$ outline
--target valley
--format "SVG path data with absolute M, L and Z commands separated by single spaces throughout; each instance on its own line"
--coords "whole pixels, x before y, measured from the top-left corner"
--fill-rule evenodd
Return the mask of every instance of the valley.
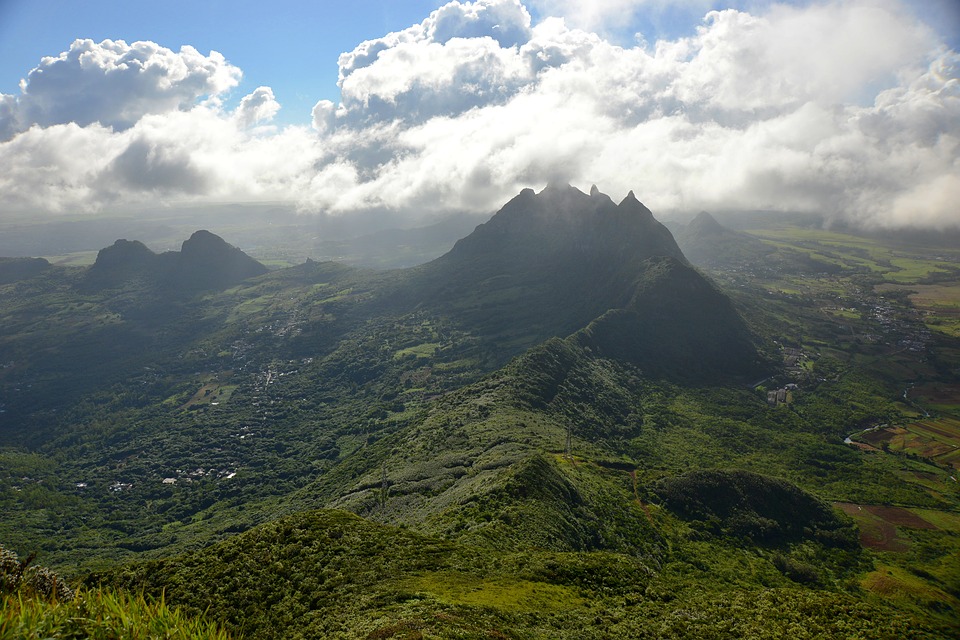
M 554 183 L 539 193 L 527 189 L 443 256 L 420 266 L 385 271 L 312 260 L 281 269 L 261 270 L 213 234 L 190 237 L 181 253 L 148 254 L 131 243 L 104 249 L 93 266 L 34 266 L 0 281 L 0 543 L 85 585 L 146 593 L 213 620 L 238 637 L 771 637 L 948 637 L 960 629 L 960 485 L 956 482 L 960 436 L 960 339 L 955 330 L 960 251 L 950 246 L 753 217 L 731 217 L 729 226 L 704 215 L 670 232 L 631 194 L 621 202 Z M 198 240 L 215 262 L 188 262 Z

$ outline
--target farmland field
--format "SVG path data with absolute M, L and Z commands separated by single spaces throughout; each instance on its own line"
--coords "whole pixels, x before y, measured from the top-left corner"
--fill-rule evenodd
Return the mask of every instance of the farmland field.
M 876 448 L 882 448 L 890 452 L 911 454 L 929 459 L 939 464 L 949 465 L 955 469 L 960 469 L 960 421 L 952 418 L 932 418 L 900 426 L 889 427 L 860 434 L 858 439 Z
M 903 552 L 910 548 L 910 541 L 900 533 L 900 528 L 919 529 L 936 529 L 937 527 L 906 508 L 877 505 L 861 505 L 850 503 L 838 503 L 837 506 L 856 521 L 860 531 L 860 540 L 863 546 L 882 551 Z

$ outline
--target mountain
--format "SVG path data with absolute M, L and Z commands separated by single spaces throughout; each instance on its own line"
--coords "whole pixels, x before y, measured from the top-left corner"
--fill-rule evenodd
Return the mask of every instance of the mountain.
M 30 320 L 58 309 L 63 320 L 26 333 L 13 331 L 0 344 L 0 356 L 15 364 L 4 375 L 23 381 L 0 420 L 13 430 L 37 420 L 31 436 L 41 440 L 58 427 L 43 416 L 44 398 L 76 399 L 141 371 L 176 370 L 187 365 L 182 354 L 230 354 L 242 342 L 248 358 L 316 359 L 324 378 L 389 394 L 392 386 L 409 379 L 407 368 L 423 357 L 444 365 L 431 368 L 429 396 L 478 379 L 543 341 L 580 332 L 580 345 L 606 357 L 626 360 L 650 376 L 705 382 L 754 377 L 765 368 L 742 319 L 727 298 L 687 263 L 672 236 L 631 193 L 618 204 L 594 188 L 589 195 L 567 185 L 552 184 L 538 194 L 526 189 L 441 257 L 420 267 L 390 272 L 351 271 L 315 262 L 268 274 L 265 267 L 210 232 L 198 231 L 183 243 L 181 251 L 156 254 L 139 241 L 121 240 L 100 251 L 96 263 L 86 270 L 56 271 L 35 296 L 21 296 L 8 306 L 10 327 L 31 327 Z M 237 366 L 208 355 L 190 369 L 216 371 Z
M 677 242 L 689 260 L 696 265 L 707 267 L 736 266 L 760 260 L 774 252 L 773 248 L 751 235 L 730 229 L 722 225 L 706 211 L 702 211 L 677 234 Z
M 538 194 L 527 188 L 445 255 L 413 272 L 415 291 L 402 294 L 420 305 L 458 319 L 464 329 L 495 342 L 526 349 L 552 336 L 564 337 L 594 322 L 586 339 L 610 357 L 627 357 L 652 373 L 702 379 L 709 375 L 750 376 L 763 370 L 746 327 L 729 300 L 689 264 L 671 234 L 631 192 L 618 205 L 594 186 L 588 195 L 569 185 L 551 184 Z
M 124 282 L 137 279 L 171 288 L 184 289 L 190 291 L 222 288 L 265 273 L 269 270 L 239 249 L 228 244 L 221 237 L 204 230 L 194 232 L 189 239 L 183 242 L 180 252 L 165 252 L 157 255 L 139 241 L 118 240 L 111 246 L 100 251 L 88 274 L 88 280 L 93 286 L 102 287 L 116 286 Z
M 96 260 L 87 273 L 87 279 L 93 285 L 99 287 L 115 286 L 133 279 L 159 279 L 165 271 L 169 270 L 169 265 L 164 264 L 165 260 L 153 252 L 141 242 L 118 239 L 114 244 L 99 251 Z
M 770 369 L 757 352 L 750 333 L 730 299 L 695 269 L 670 257 L 646 260 L 644 271 L 629 302 L 621 308 L 609 310 L 594 320 L 577 335 L 581 344 L 606 357 L 622 359 L 637 365 L 648 375 L 682 381 L 712 381 L 750 378 Z
M 240 249 L 226 243 L 222 238 L 204 230 L 196 232 L 182 244 L 179 259 L 173 271 L 172 281 L 178 285 L 194 289 L 205 289 L 225 287 L 247 279 L 265 274 L 268 270 L 265 266 L 247 255 Z
M 636 197 L 632 191 L 618 205 L 594 186 L 589 195 L 569 185 L 551 183 L 539 193 L 527 188 L 507 203 L 488 221 L 458 243 L 438 264 L 456 264 L 466 260 L 484 259 L 492 269 L 498 262 L 508 269 L 529 266 L 540 268 L 544 260 L 552 267 L 562 265 L 567 272 L 584 264 L 593 266 L 599 263 L 626 263 L 656 255 L 668 255 L 683 260 L 682 254 L 668 231 Z

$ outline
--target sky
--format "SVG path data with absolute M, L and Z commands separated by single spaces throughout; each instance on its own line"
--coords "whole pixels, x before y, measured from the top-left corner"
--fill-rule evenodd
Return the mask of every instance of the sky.
M 960 0 L 687 1 L 647 0 L 465 0 L 446 3 L 420 0 L 274 1 L 123 3 L 112 1 L 0 0 L 0 219 L 146 211 L 197 203 L 288 201 L 307 214 L 391 213 L 408 220 L 451 212 L 492 212 L 522 189 L 561 179 L 587 190 L 592 183 L 617 200 L 632 189 L 654 212 L 741 209 L 799 210 L 869 227 L 960 228 Z

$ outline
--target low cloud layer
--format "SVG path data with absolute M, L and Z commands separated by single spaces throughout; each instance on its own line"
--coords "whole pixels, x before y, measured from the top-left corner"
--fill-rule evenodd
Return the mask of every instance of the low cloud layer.
M 612 12 L 655 10 L 657 3 L 622 0 L 601 3 L 607 14 L 585 15 L 575 3 L 542 1 L 533 6 L 559 15 L 536 22 L 517 0 L 448 3 L 411 28 L 362 43 L 339 58 L 341 103 L 319 102 L 307 126 L 276 128 L 269 123 L 280 107 L 269 87 L 259 87 L 230 111 L 222 105 L 241 73 L 215 51 L 205 56 L 186 46 L 177 53 L 151 43 L 75 41 L 68 52 L 46 59 L 24 79 L 19 96 L 0 95 L 0 204 L 9 211 L 72 212 L 163 202 L 295 200 L 306 210 L 344 214 L 377 209 L 412 215 L 460 210 L 492 211 L 520 189 L 560 178 L 586 188 L 593 182 L 616 198 L 632 188 L 653 211 L 743 208 L 812 211 L 867 226 L 957 227 L 960 219 L 960 57 L 894 0 L 847 0 L 799 6 L 771 4 L 754 13 L 731 10 L 707 13 L 693 36 L 623 48 L 598 35 Z

